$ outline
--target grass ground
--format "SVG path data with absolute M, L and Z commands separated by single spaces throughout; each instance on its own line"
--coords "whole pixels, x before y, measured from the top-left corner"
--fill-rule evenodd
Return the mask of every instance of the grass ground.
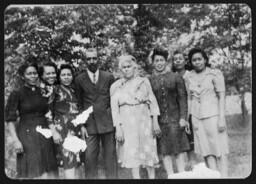
M 249 119 L 244 124 L 241 115 L 234 115 L 232 116 L 228 116 L 227 119 L 228 130 L 229 140 L 229 148 L 230 152 L 228 158 L 229 177 L 236 178 L 245 178 L 250 175 L 252 167 L 252 121 L 251 116 L 247 118 Z
M 251 161 L 252 163 L 252 136 L 251 117 L 244 123 L 241 115 L 236 114 L 234 115 L 226 117 L 227 121 L 229 141 L 229 148 L 230 152 L 228 156 L 228 176 L 232 178 L 244 178 L 250 175 L 251 170 L 252 166 Z M 11 144 L 12 142 L 10 137 L 8 137 L 8 132 L 4 135 L 7 135 L 5 140 L 6 144 L 5 169 L 6 167 L 7 176 L 11 177 L 15 177 L 15 157 L 12 153 L 12 149 Z M 120 179 L 132 179 L 131 175 L 130 170 L 121 168 L 120 167 L 118 173 Z M 161 167 L 156 170 L 156 178 L 162 179 L 166 179 L 166 174 L 163 168 Z M 100 163 L 98 167 L 99 169 L 99 179 L 104 179 L 103 164 L 101 156 L 100 157 Z M 141 168 L 141 174 L 142 178 L 147 178 L 145 170 Z M 83 175 L 83 171 L 82 166 L 79 171 L 79 178 L 84 179 Z M 60 172 L 60 173 L 62 177 L 62 172 Z

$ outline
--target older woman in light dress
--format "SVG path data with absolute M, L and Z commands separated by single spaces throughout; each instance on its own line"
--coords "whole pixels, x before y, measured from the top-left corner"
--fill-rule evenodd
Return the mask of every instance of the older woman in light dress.
M 152 91 L 149 80 L 147 78 L 139 77 L 136 73 L 136 59 L 130 55 L 128 55 L 119 57 L 119 68 L 123 76 L 112 85 L 110 90 L 111 96 L 111 103 L 113 122 L 116 129 L 117 148 L 118 160 L 122 167 L 129 168 L 131 169 L 133 178 L 136 179 L 140 178 L 139 171 L 140 166 L 145 167 L 147 170 L 149 178 L 151 179 L 155 178 L 155 168 L 158 164 L 159 161 L 157 153 L 156 136 L 158 136 L 161 132 L 159 127 L 157 118 L 160 112 L 156 99 Z

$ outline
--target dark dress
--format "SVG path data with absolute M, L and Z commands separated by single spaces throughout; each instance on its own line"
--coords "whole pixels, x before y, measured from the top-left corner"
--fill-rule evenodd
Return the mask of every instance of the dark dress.
M 190 150 L 188 151 L 193 151 L 194 149 L 194 135 L 192 125 L 192 117 L 190 113 L 188 116 L 188 120 L 191 134 L 190 132 L 190 134 L 187 134 L 188 139 L 190 144 Z M 179 72 L 178 74 L 184 79 L 186 87 L 187 92 L 188 94 L 188 89 L 187 87 L 188 83 L 187 85 L 189 75 L 189 71 L 187 69 L 183 75 L 182 76 Z
M 56 130 L 60 133 L 61 136 L 63 141 L 67 137 L 68 133 L 71 133 L 73 135 L 79 136 L 79 131 L 81 127 L 80 126 L 74 127 L 72 123 L 71 122 L 76 116 L 78 114 L 77 99 L 74 91 L 71 87 L 67 87 L 62 85 L 59 85 L 55 87 L 54 91 L 54 95 L 52 107 L 54 124 L 56 126 Z M 69 169 L 77 166 L 78 163 L 80 159 L 79 158 L 79 153 L 75 154 L 69 151 L 65 150 L 62 145 L 64 143 L 62 142 L 59 146 L 57 145 L 59 165 L 64 167 L 64 169 Z
M 186 120 L 187 118 L 187 95 L 184 81 L 181 76 L 175 73 L 171 72 L 166 72 L 168 73 L 157 75 L 151 75 L 150 80 L 152 87 L 153 91 L 157 99 L 160 110 L 159 125 L 162 132 L 162 136 L 158 140 L 158 152 L 164 155 L 169 155 L 178 154 L 185 151 L 189 150 L 189 142 L 185 132 L 185 129 L 180 127 L 179 120 L 182 118 Z
M 5 112 L 5 118 L 6 122 L 11 122 L 16 121 L 19 116 L 20 120 L 17 129 L 17 135 L 23 146 L 24 152 L 21 154 L 17 154 L 17 169 L 18 177 L 25 178 L 31 178 L 38 177 L 45 172 L 53 171 L 57 171 L 57 164 L 53 147 L 53 142 L 52 138 L 47 139 L 42 135 L 36 131 L 36 126 L 40 125 L 44 128 L 48 128 L 48 125 L 45 116 L 48 110 L 48 99 L 41 96 L 41 90 L 37 87 L 32 90 L 32 88 L 25 86 L 16 91 L 13 91 L 9 97 L 6 107 Z

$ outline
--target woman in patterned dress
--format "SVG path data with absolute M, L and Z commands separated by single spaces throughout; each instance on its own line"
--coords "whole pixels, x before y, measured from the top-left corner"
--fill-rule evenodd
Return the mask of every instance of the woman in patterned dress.
M 228 152 L 228 138 L 226 129 L 225 112 L 225 84 L 223 75 L 221 71 L 217 69 L 211 69 L 209 63 L 208 58 L 205 52 L 200 49 L 195 48 L 190 50 L 189 55 L 189 61 L 192 65 L 193 69 L 189 74 L 187 78 L 190 105 L 194 135 L 194 148 L 195 152 L 203 156 L 206 164 L 208 168 L 221 171 L 222 176 L 227 177 L 227 158 L 226 156 Z
M 188 126 L 187 119 L 187 94 L 185 85 L 184 81 L 180 75 L 171 71 L 167 71 L 167 64 L 168 52 L 165 50 L 156 48 L 153 52 L 152 57 L 153 65 L 155 70 L 155 74 L 150 77 L 150 81 L 155 95 L 159 105 L 160 111 L 159 124 L 162 132 L 162 136 L 158 140 L 159 153 L 163 158 L 163 163 L 169 179 L 173 173 L 172 158 L 176 161 L 178 172 L 181 172 L 185 170 L 185 154 L 190 148 L 189 142 L 185 130 Z
M 157 117 L 159 114 L 159 109 L 148 79 L 136 75 L 136 61 L 134 57 L 130 55 L 127 56 L 121 56 L 119 59 L 119 67 L 123 75 L 123 77 L 115 82 L 111 87 L 110 91 L 111 95 L 111 107 L 114 126 L 116 127 L 117 150 L 118 154 L 118 160 L 122 167 L 129 168 L 132 170 L 132 175 L 134 179 L 140 178 L 139 170 L 140 166 L 146 167 L 150 179 L 155 178 L 155 168 L 159 162 L 157 154 L 156 138 L 160 133 Z
M 64 177 L 67 179 L 75 179 L 75 169 L 78 165 L 79 160 L 79 153 L 74 153 L 67 150 L 63 147 L 63 143 L 65 139 L 68 135 L 78 135 L 80 126 L 74 127 L 71 122 L 76 116 L 78 114 L 77 99 L 75 95 L 75 92 L 72 86 L 73 76 L 73 68 L 69 65 L 66 64 L 61 66 L 58 72 L 58 79 L 60 84 L 55 86 L 53 97 L 53 101 L 51 106 L 53 119 L 53 126 L 54 126 L 53 130 L 56 134 L 60 135 L 59 139 L 55 140 L 55 143 L 59 144 L 58 155 L 60 158 L 60 164 L 64 169 Z
M 57 162 L 55 157 L 53 141 L 52 138 L 46 138 L 35 130 L 37 126 L 42 126 L 42 128 L 48 128 L 47 119 L 46 121 L 45 115 L 49 109 L 48 103 L 48 98 L 42 96 L 40 88 L 36 86 L 38 81 L 38 75 L 37 66 L 33 64 L 23 64 L 19 69 L 19 73 L 21 77 L 24 81 L 24 86 L 17 90 L 13 91 L 9 97 L 6 107 L 5 115 L 5 119 L 8 123 L 10 130 L 12 136 L 15 141 L 14 146 L 17 153 L 17 168 L 18 178 L 50 178 L 50 173 L 57 172 Z M 20 119 L 16 130 L 14 123 L 18 118 Z

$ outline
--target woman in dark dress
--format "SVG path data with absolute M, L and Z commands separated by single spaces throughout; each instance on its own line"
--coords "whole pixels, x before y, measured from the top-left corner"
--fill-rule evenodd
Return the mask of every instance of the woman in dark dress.
M 162 133 L 162 135 L 158 142 L 159 153 L 163 156 L 163 163 L 169 179 L 173 173 L 172 160 L 172 156 L 177 164 L 178 173 L 184 171 L 185 167 L 185 161 L 184 159 L 185 153 L 189 148 L 189 142 L 185 132 L 185 127 L 189 126 L 188 125 L 187 121 L 187 95 L 185 86 L 184 81 L 181 76 L 176 73 L 167 70 L 167 62 L 168 52 L 164 50 L 159 49 L 155 49 L 152 56 L 153 65 L 155 70 L 155 74 L 150 77 L 151 84 L 159 105 L 160 110 L 160 114 L 159 123 Z
M 52 109 L 52 104 L 54 96 L 53 92 L 57 83 L 57 68 L 56 64 L 50 61 L 46 61 L 39 69 L 40 86 L 42 93 L 42 95 L 47 98 L 48 98 L 48 102 L 50 110 Z M 47 119 L 49 126 L 50 129 L 52 130 L 53 138 L 54 143 L 59 143 L 60 139 L 61 141 L 61 136 L 55 129 L 52 122 L 50 111 L 47 114 Z M 55 144 L 54 148 L 56 159 L 57 157 L 57 163 L 59 167 L 61 162 L 60 157 L 62 157 L 58 154 L 60 148 Z M 58 175 L 58 173 L 57 173 L 53 175 Z
M 75 118 L 78 113 L 77 100 L 74 89 L 72 88 L 73 74 L 73 68 L 69 65 L 61 65 L 58 74 L 58 79 L 60 84 L 55 86 L 54 92 L 54 96 L 52 105 L 53 125 L 56 132 L 60 135 L 60 139 L 57 143 L 59 146 L 58 154 L 59 154 L 61 162 L 60 164 L 64 167 L 64 172 L 65 178 L 70 179 L 75 179 L 75 167 L 78 166 L 79 158 L 79 153 L 75 153 L 68 151 L 63 148 L 63 143 L 66 137 L 70 134 L 79 136 L 80 126 L 74 127 L 71 121 Z
M 48 99 L 42 96 L 41 91 L 36 85 L 38 81 L 38 75 L 37 66 L 32 64 L 23 64 L 19 69 L 19 73 L 21 77 L 25 83 L 20 89 L 13 91 L 10 95 L 6 105 L 5 114 L 5 119 L 8 124 L 11 134 L 11 135 L 15 141 L 14 146 L 17 153 L 17 172 L 19 178 L 47 178 L 48 173 L 52 172 L 57 170 L 57 164 L 53 148 L 53 142 L 52 138 L 45 138 L 43 135 L 36 131 L 36 127 L 39 125 L 43 128 L 49 128 L 46 120 L 45 115 L 48 111 L 48 105 L 47 103 Z M 18 126 L 16 130 L 14 122 L 19 118 Z
M 184 80 L 186 86 L 187 94 L 188 92 L 187 85 L 189 72 L 192 68 L 186 60 L 185 55 L 181 50 L 178 50 L 174 51 L 172 59 L 172 70 L 173 72 L 177 72 Z M 194 166 L 196 163 L 196 155 L 194 152 L 194 142 L 193 135 L 192 122 L 191 117 L 190 110 L 188 107 L 188 115 L 189 129 L 187 132 L 188 139 L 190 144 L 190 150 L 187 152 L 189 164 L 190 168 Z M 189 99 L 188 102 L 189 103 Z M 189 104 L 188 105 L 189 108 Z

